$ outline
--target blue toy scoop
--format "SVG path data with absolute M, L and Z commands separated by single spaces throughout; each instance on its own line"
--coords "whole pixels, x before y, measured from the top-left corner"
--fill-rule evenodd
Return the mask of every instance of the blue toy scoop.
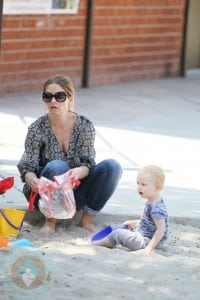
M 31 242 L 27 239 L 23 238 L 23 239 L 16 240 L 11 242 L 12 245 L 22 247 L 32 247 L 33 246 L 32 242 Z
M 105 227 L 93 235 L 91 239 L 92 242 L 100 240 L 104 238 L 110 234 L 113 230 L 120 229 L 120 228 L 123 229 L 127 229 L 127 226 L 126 225 L 122 225 L 115 227 L 113 227 L 109 225 Z

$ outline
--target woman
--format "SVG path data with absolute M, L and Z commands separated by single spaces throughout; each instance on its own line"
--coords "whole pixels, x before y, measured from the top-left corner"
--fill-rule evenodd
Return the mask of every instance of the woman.
M 118 162 L 112 159 L 105 160 L 97 164 L 95 162 L 95 151 L 94 147 L 95 131 L 93 123 L 88 119 L 73 112 L 74 104 L 74 87 L 69 77 L 57 76 L 47 80 L 43 87 L 42 99 L 46 104 L 48 113 L 40 117 L 29 126 L 27 135 L 25 141 L 25 148 L 24 153 L 17 166 L 22 180 L 25 184 L 23 190 L 26 197 L 29 201 L 30 191 L 38 192 L 37 183 L 40 175 L 52 180 L 54 176 L 62 174 L 68 171 L 72 179 L 80 180 L 81 184 L 74 191 L 77 210 L 84 209 L 79 226 L 91 231 L 95 231 L 93 220 L 96 215 L 104 206 L 116 188 L 119 180 L 122 174 L 122 169 Z M 56 219 L 45 219 L 45 223 L 41 230 L 50 233 L 55 231 Z M 36 207 L 38 202 L 39 197 L 37 197 Z

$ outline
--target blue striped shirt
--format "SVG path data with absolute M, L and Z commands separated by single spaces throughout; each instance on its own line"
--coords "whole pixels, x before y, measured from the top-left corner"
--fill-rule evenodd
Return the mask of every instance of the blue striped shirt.
M 152 203 L 146 202 L 144 209 L 143 216 L 142 216 L 139 224 L 136 230 L 138 231 L 145 237 L 152 239 L 153 236 L 157 228 L 155 223 L 153 219 L 164 219 L 165 221 L 165 232 L 163 236 L 158 244 L 156 248 L 160 248 L 168 237 L 168 233 L 169 219 L 165 204 L 163 200 L 164 199 L 161 199 L 155 203 Z

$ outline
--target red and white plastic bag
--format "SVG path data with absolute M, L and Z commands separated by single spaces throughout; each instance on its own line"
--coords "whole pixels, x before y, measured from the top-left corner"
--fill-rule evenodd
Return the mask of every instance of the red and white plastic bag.
M 64 174 L 54 177 L 54 182 L 44 177 L 41 177 L 38 182 L 38 186 L 40 197 L 38 205 L 40 210 L 44 216 L 48 218 L 63 219 L 68 219 L 73 217 L 76 211 L 76 205 L 74 196 L 73 187 L 78 185 L 81 183 L 77 180 L 72 180 L 66 172 Z

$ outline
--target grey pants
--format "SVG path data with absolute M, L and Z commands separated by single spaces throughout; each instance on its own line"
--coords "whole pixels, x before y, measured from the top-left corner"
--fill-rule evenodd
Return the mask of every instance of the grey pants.
M 137 231 L 132 231 L 125 229 L 116 229 L 112 231 L 107 237 L 112 245 L 113 245 L 113 247 L 117 245 L 117 244 L 126 247 L 131 250 L 137 250 L 145 248 L 146 244 L 145 243 L 145 239 L 141 233 Z

